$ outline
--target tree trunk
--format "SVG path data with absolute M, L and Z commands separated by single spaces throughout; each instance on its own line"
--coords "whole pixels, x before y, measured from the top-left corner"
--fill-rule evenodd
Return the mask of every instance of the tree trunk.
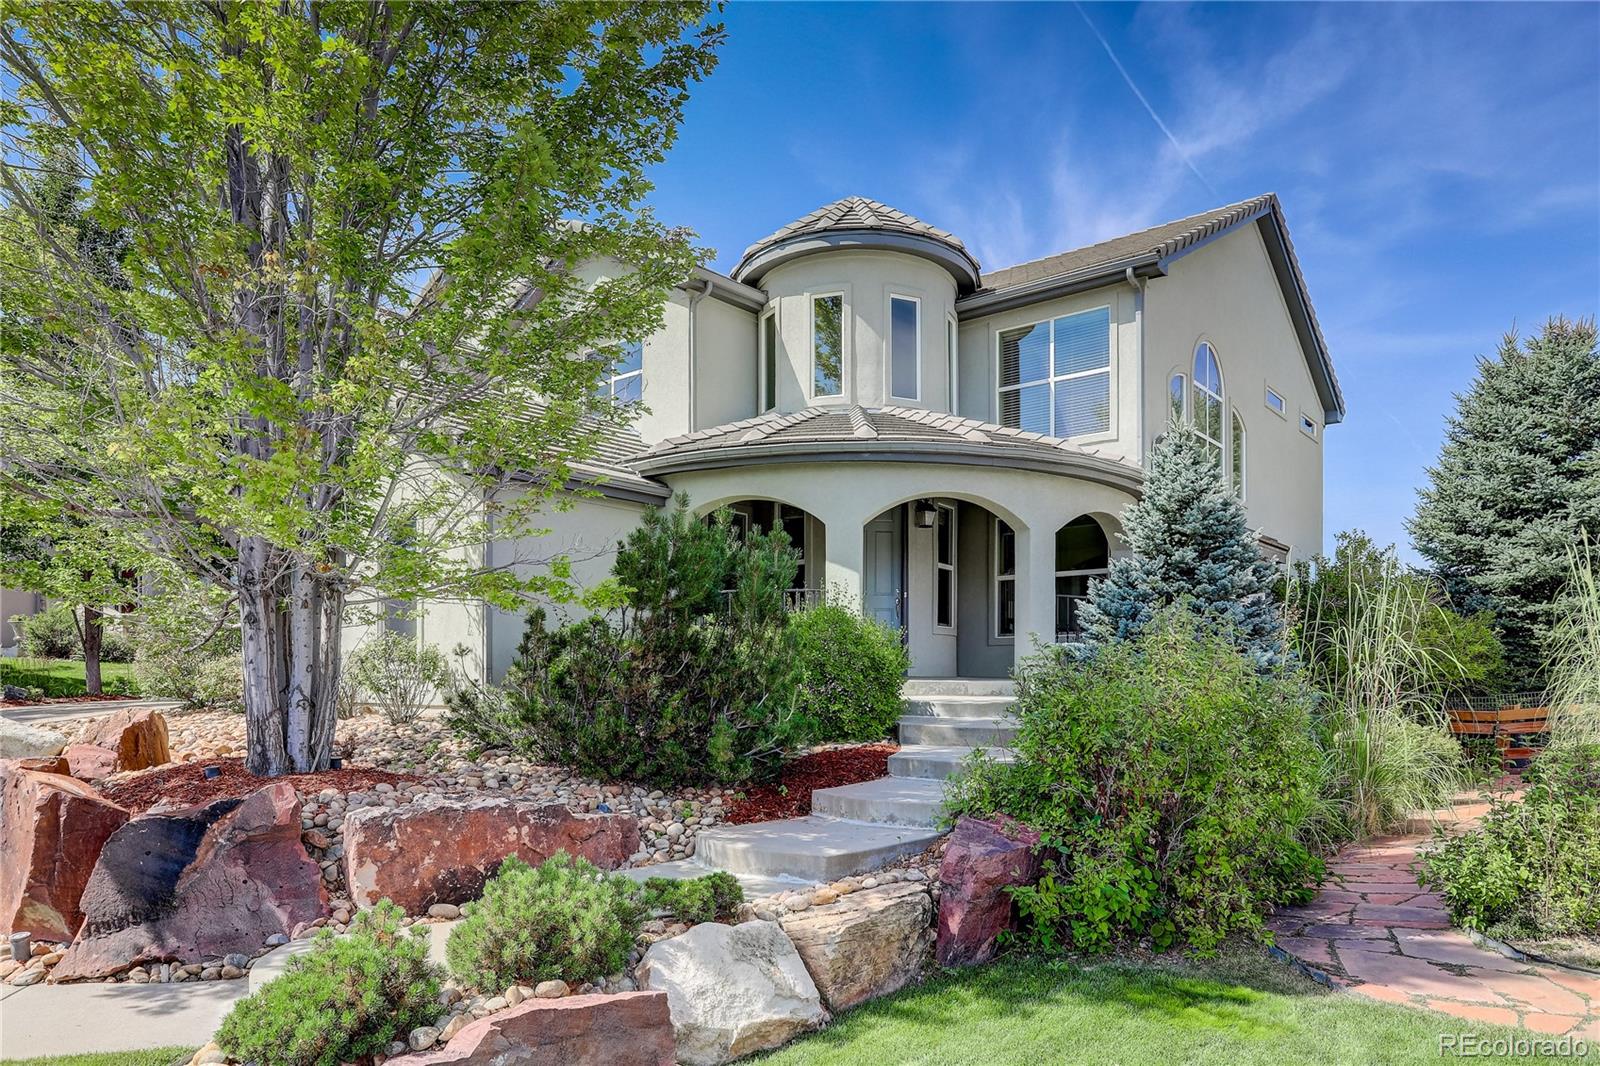
M 103 640 L 103 632 L 101 624 L 102 614 L 97 608 L 86 605 L 83 609 L 83 621 L 81 638 L 85 667 L 85 687 L 87 695 L 102 695 L 101 653 Z
M 295 557 L 277 550 L 256 537 L 240 544 L 238 570 L 247 743 L 246 769 L 263 777 L 326 770 L 332 752 L 340 662 L 343 590 Z

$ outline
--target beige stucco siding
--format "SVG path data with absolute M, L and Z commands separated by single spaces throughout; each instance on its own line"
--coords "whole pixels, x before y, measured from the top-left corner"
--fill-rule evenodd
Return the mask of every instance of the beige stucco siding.
M 1179 372 L 1191 379 L 1193 350 L 1204 340 L 1214 346 L 1222 371 L 1226 409 L 1239 414 L 1246 429 L 1246 507 L 1252 527 L 1291 546 L 1296 559 L 1321 550 L 1323 515 L 1323 413 L 1306 361 L 1256 226 L 1241 227 L 1174 262 L 1168 277 L 1152 279 L 1147 286 L 1145 310 L 1147 436 L 1152 439 L 1166 423 L 1169 376 Z M 1269 386 L 1286 399 L 1287 412 L 1281 417 L 1265 405 L 1265 390 Z M 1297 425 L 1302 411 L 1317 423 L 1317 438 L 1308 437 Z M 1231 434 L 1231 417 L 1224 422 Z
M 756 314 L 712 297 L 701 297 L 695 308 L 694 429 L 705 429 L 749 417 L 756 413 L 758 372 Z

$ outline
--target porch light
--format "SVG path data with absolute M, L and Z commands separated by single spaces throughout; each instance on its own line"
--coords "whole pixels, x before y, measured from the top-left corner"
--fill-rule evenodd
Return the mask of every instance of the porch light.
M 930 500 L 924 499 L 917 501 L 914 508 L 915 527 L 923 529 L 931 529 L 935 527 L 937 511 L 935 506 Z

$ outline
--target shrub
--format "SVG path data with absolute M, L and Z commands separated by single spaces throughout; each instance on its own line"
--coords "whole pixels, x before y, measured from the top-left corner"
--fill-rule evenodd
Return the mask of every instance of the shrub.
M 285 973 L 233 1007 L 218 1030 L 217 1043 L 234 1060 L 266 1066 L 336 1066 L 341 1062 L 364 1061 L 418 1026 L 428 1024 L 438 1012 L 439 970 L 427 961 L 427 938 L 403 931 L 401 910 L 386 899 L 375 908 L 359 913 L 344 937 L 320 931 L 311 951 L 290 960 Z
M 1595 549 L 1585 535 L 1580 545 L 1569 549 L 1567 593 L 1558 605 L 1548 666 L 1551 745 L 1569 747 L 1600 745 L 1600 579 L 1595 572 Z
M 825 604 L 800 611 L 790 622 L 799 677 L 799 708 L 815 725 L 817 739 L 829 741 L 874 741 L 888 736 L 902 712 L 901 689 L 909 664 L 909 655 L 896 629 L 839 605 Z
M 743 890 L 736 878 L 726 872 L 719 871 L 697 878 L 677 880 L 657 877 L 648 878 L 643 885 L 644 905 L 649 910 L 664 910 L 686 923 L 724 922 L 733 917 L 738 906 L 744 899 Z
M 560 852 L 534 868 L 514 856 L 507 858 L 485 885 L 484 893 L 450 935 L 446 949 L 450 969 L 465 982 L 482 989 L 500 989 L 512 984 L 529 984 L 555 979 L 580 984 L 624 969 L 644 913 L 638 886 L 621 876 L 607 874 L 586 861 Z
M 218 616 L 227 621 L 227 605 L 208 603 L 204 594 L 176 595 L 145 600 L 128 622 L 135 649 L 134 671 L 142 692 L 147 696 L 180 700 L 187 706 L 243 707 L 242 662 L 238 629 L 219 623 Z
M 15 616 L 10 620 L 19 632 L 21 653 L 31 658 L 82 660 L 82 645 L 75 609 L 65 604 L 53 604 L 30 616 Z
M 412 723 L 419 717 L 430 692 L 448 682 L 448 671 L 444 655 L 434 646 L 419 643 L 415 638 L 401 633 L 389 632 L 366 640 L 356 649 L 345 666 L 350 682 L 358 693 L 378 707 L 392 726 Z
M 1550 749 L 1536 758 L 1526 774 L 1530 785 L 1520 801 L 1497 801 L 1479 828 L 1453 838 L 1439 834 L 1437 849 L 1423 857 L 1419 881 L 1440 893 L 1457 925 L 1518 936 L 1600 935 L 1600 744 Z
M 995 763 L 979 754 L 951 787 L 947 803 L 954 813 L 1010 815 L 1040 831 L 1046 871 L 1039 885 L 1015 890 L 1027 944 L 1037 949 L 1102 950 L 1123 939 L 1147 937 L 1160 949 L 1182 942 L 1209 953 L 1232 931 L 1258 929 L 1269 905 L 1306 899 L 1323 868 L 1299 835 L 1318 807 L 1321 758 L 1311 738 L 1307 695 L 1297 682 L 1259 673 L 1256 661 L 1183 608 L 1167 608 L 1133 640 L 1106 645 L 1088 660 L 1051 648 L 1027 660 L 1018 672 L 1020 726 L 1014 764 Z

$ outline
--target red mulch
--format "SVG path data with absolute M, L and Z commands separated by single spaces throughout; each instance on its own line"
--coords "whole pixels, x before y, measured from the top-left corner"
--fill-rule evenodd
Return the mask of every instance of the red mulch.
M 740 789 L 744 798 L 736 798 L 729 807 L 725 820 L 728 824 L 742 824 L 805 816 L 811 812 L 811 796 L 814 789 L 854 784 L 887 776 L 887 758 L 898 750 L 898 745 L 882 743 L 822 750 L 802 756 L 786 764 L 776 782 Z
M 184 807 L 205 804 L 221 799 L 245 796 L 275 780 L 290 781 L 299 791 L 314 793 L 326 788 L 332 788 L 342 793 L 367 789 L 379 783 L 388 783 L 398 787 L 419 780 L 414 776 L 370 768 L 354 767 L 308 774 L 287 775 L 275 779 L 256 776 L 245 770 L 242 758 L 216 758 L 210 760 L 166 766 L 103 784 L 100 789 L 107 798 L 135 813 L 140 813 L 166 800 Z M 205 779 L 203 772 L 205 766 L 218 766 L 222 772 L 214 779 Z

